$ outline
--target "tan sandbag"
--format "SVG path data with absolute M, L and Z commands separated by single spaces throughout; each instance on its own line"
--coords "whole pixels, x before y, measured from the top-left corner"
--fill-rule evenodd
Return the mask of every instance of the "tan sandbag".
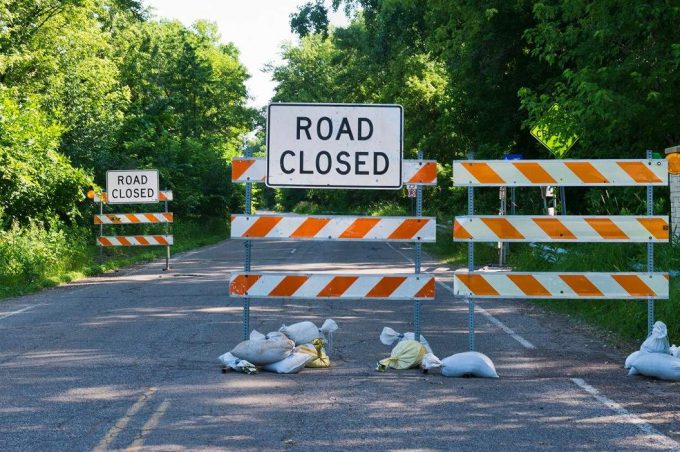
M 313 359 L 306 363 L 305 367 L 310 368 L 327 368 L 331 366 L 330 359 L 325 351 L 324 344 L 321 339 L 315 339 L 310 343 L 301 345 L 296 348 L 296 351 L 310 355 L 314 357 Z
M 423 358 L 427 353 L 426 349 L 421 343 L 414 340 L 403 340 L 398 343 L 391 352 L 391 356 L 380 361 L 379 362 L 376 370 L 383 372 L 389 367 L 399 370 L 417 367 L 421 364 Z

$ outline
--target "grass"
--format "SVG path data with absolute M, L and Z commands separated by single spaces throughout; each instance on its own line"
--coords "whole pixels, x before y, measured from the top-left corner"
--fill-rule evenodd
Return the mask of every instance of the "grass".
M 165 247 L 125 247 L 105 248 L 101 260 L 99 247 L 95 246 L 95 237 L 91 228 L 75 228 L 50 231 L 36 227 L 22 229 L 14 228 L 0 234 L 0 299 L 18 296 L 27 294 L 85 277 L 100 274 L 133 264 L 152 261 L 164 257 L 166 252 Z M 170 251 L 174 254 L 214 243 L 228 238 L 228 223 L 221 219 L 209 219 L 202 221 L 177 221 L 171 226 L 175 241 Z M 117 232 L 129 235 L 147 232 L 148 227 L 140 227 L 139 231 L 133 231 L 129 228 Z M 112 235 L 117 231 L 109 230 L 105 233 Z

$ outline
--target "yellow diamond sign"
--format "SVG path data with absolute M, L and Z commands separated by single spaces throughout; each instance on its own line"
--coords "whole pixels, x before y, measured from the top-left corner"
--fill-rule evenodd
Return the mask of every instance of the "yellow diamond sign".
M 559 114 L 559 104 L 554 104 L 540 121 L 538 125 L 531 129 L 530 133 L 544 146 L 553 154 L 558 158 L 562 158 L 576 142 L 579 137 L 574 133 L 564 133 L 564 123 L 567 118 Z

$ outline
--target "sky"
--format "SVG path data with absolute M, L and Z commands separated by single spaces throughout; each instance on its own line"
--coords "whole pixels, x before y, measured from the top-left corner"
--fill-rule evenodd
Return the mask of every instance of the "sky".
M 261 71 L 266 63 L 281 63 L 280 53 L 281 45 L 285 42 L 295 42 L 296 38 L 290 31 L 289 16 L 309 0 L 146 0 L 145 4 L 153 9 L 153 13 L 158 17 L 177 19 L 187 26 L 199 19 L 207 19 L 217 23 L 223 42 L 233 42 L 240 51 L 240 60 L 247 68 L 251 76 L 246 84 L 251 98 L 249 105 L 259 107 L 266 105 L 273 95 L 274 84 L 270 78 L 270 74 Z M 347 21 L 342 12 L 331 14 L 331 23 L 340 26 L 346 25 Z

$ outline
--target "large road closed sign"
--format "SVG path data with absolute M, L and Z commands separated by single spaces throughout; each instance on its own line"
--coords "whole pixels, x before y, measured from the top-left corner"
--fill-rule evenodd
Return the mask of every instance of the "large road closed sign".
M 267 123 L 267 185 L 271 187 L 308 187 L 376 189 L 399 189 L 402 185 L 403 123 L 403 108 L 399 105 L 327 104 L 305 104 L 277 103 L 269 105 Z
M 159 179 L 157 170 L 112 170 L 107 172 L 107 203 L 112 204 L 155 203 L 159 201 Z

